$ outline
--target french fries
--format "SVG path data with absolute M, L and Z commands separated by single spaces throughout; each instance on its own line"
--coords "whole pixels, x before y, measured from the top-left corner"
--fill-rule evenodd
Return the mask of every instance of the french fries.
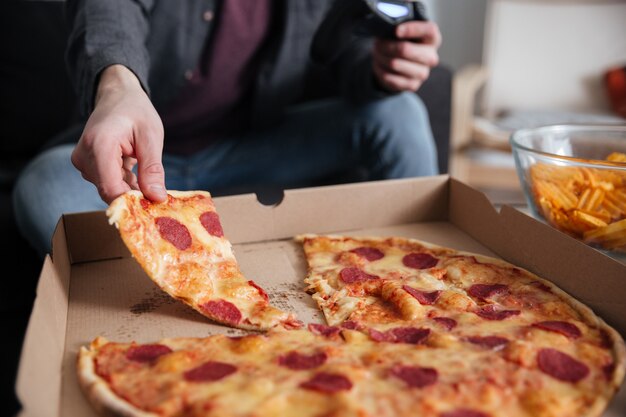
M 530 167 L 530 184 L 537 209 L 546 221 L 558 229 L 575 237 L 589 244 L 611 250 L 626 252 L 626 170 L 606 168 L 594 168 L 550 165 L 539 163 Z M 626 154 L 614 152 L 607 156 L 607 161 L 617 163 L 626 163 Z

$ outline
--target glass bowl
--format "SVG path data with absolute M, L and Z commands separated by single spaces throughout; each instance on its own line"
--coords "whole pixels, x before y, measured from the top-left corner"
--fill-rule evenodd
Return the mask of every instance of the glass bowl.
M 525 197 L 532 215 L 561 231 L 594 247 L 612 256 L 623 257 L 626 253 L 626 125 L 554 125 L 541 127 L 517 130 L 509 137 L 517 171 Z

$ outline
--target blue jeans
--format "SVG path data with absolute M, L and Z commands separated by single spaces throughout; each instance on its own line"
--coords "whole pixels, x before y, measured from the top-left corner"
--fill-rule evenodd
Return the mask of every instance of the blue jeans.
M 281 123 L 267 130 L 253 131 L 237 137 L 232 137 L 210 144 L 206 149 L 187 157 L 163 154 L 166 188 L 174 190 L 209 190 L 214 196 L 268 190 L 296 188 L 335 182 L 351 182 L 359 180 L 377 180 L 434 175 L 438 173 L 436 150 L 425 106 L 414 93 L 404 93 L 357 106 L 336 99 L 309 103 L 295 107 L 288 112 Z M 70 162 L 70 156 L 74 145 L 62 145 L 48 150 L 36 157 L 23 171 L 18 179 L 13 194 L 15 213 L 20 230 L 42 257 L 50 251 L 51 238 L 59 218 L 65 213 L 104 210 L 107 206 L 100 198 L 94 185 L 86 181 Z

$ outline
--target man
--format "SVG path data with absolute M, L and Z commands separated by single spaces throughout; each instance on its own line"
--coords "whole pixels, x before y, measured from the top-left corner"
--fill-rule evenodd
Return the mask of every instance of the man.
M 314 34 L 333 2 L 318 0 L 200 0 L 180 2 L 161 0 L 67 0 L 67 8 L 71 31 L 67 52 L 69 71 L 78 91 L 82 112 L 88 117 L 77 144 L 57 146 L 39 155 L 22 173 L 15 187 L 14 198 L 19 228 L 42 256 L 50 250 L 50 240 L 57 221 L 62 213 L 104 209 L 116 197 L 130 189 L 140 189 L 149 200 L 160 201 L 166 199 L 166 189 L 206 189 L 216 195 L 280 188 L 290 188 L 356 179 L 374 180 L 437 174 L 435 148 L 425 108 L 415 93 L 437 62 L 441 36 L 435 22 L 409 22 L 397 27 L 398 40 L 360 39 L 350 43 L 345 51 L 326 68 L 310 61 L 309 51 Z

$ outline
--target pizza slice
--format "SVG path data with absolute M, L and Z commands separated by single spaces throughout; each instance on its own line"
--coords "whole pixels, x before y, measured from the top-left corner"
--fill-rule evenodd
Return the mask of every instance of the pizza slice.
M 392 237 L 357 237 L 309 234 L 297 236 L 296 240 L 302 244 L 308 267 L 305 283 L 331 326 L 326 332 L 331 333 L 342 328 L 359 330 L 381 345 L 394 344 L 411 344 L 419 348 L 437 348 L 431 351 L 433 364 L 442 355 L 458 356 L 462 364 L 474 351 L 489 352 L 488 361 L 504 360 L 506 365 L 493 363 L 495 380 L 511 375 L 510 384 L 521 384 L 520 375 L 532 371 L 532 386 L 543 388 L 515 394 L 528 416 L 600 415 L 596 405 L 584 411 L 578 405 L 594 401 L 593 386 L 610 386 L 609 391 L 617 388 L 623 381 L 626 351 L 623 338 L 589 308 L 550 282 L 528 271 L 500 259 L 439 246 L 421 240 Z M 559 398 L 559 390 L 570 393 L 577 391 L 576 400 Z M 505 415 L 519 415 L 508 408 Z M 511 364 L 516 365 L 507 371 L 502 371 Z M 481 385 L 477 379 L 468 383 Z M 590 377 L 594 371 L 601 371 L 594 377 Z
M 440 260 L 452 255 L 454 251 L 416 240 L 393 237 L 386 238 L 372 237 L 357 237 L 305 234 L 294 238 L 302 245 L 309 269 L 305 281 L 307 288 L 324 314 L 329 325 L 335 326 L 345 322 L 350 326 L 357 322 L 371 325 L 400 324 L 424 317 L 429 307 L 437 302 L 460 303 L 462 295 L 452 290 L 445 280 L 446 271 Z
M 563 334 L 572 338 L 585 334 L 601 346 L 606 338 L 606 325 L 589 308 L 545 279 L 500 259 L 439 246 L 420 240 L 395 237 L 356 237 L 308 234 L 297 236 L 296 240 L 301 243 L 309 268 L 304 282 L 330 325 L 368 330 L 372 338 L 393 340 L 396 329 L 411 329 L 415 337 L 424 336 L 434 329 L 446 329 L 450 337 L 440 339 L 442 344 L 455 339 L 474 340 L 476 344 L 509 340 L 511 335 L 507 330 L 511 328 L 531 328 Z
M 252 417 L 268 416 L 301 417 L 337 416 L 382 417 L 492 417 L 503 416 L 562 417 L 599 416 L 623 379 L 623 354 L 614 361 L 618 364 L 610 374 L 587 354 L 574 358 L 567 346 L 567 339 L 552 343 L 554 347 L 530 345 L 523 362 L 510 361 L 504 349 L 493 349 L 463 341 L 443 348 L 433 344 L 434 335 L 445 331 L 436 329 L 425 343 L 415 344 L 410 338 L 390 343 L 374 341 L 358 331 L 346 330 L 331 332 L 310 325 L 308 330 L 278 330 L 240 337 L 217 335 L 200 338 L 171 338 L 143 344 L 112 341 L 97 337 L 90 346 L 79 349 L 77 369 L 80 385 L 93 406 L 105 415 L 122 415 L 128 417 L 218 417 L 229 416 Z
M 299 324 L 294 315 L 280 310 L 271 306 L 266 292 L 252 280 L 248 280 L 241 272 L 229 241 L 225 236 L 210 193 L 203 191 L 169 191 L 167 200 L 162 203 L 153 203 L 143 197 L 141 192 L 132 190 L 120 196 L 110 204 L 106 212 L 110 224 L 115 225 L 128 249 L 151 279 L 165 292 L 190 306 L 208 318 L 225 325 L 242 329 L 263 330 L 279 325 L 298 328 Z

